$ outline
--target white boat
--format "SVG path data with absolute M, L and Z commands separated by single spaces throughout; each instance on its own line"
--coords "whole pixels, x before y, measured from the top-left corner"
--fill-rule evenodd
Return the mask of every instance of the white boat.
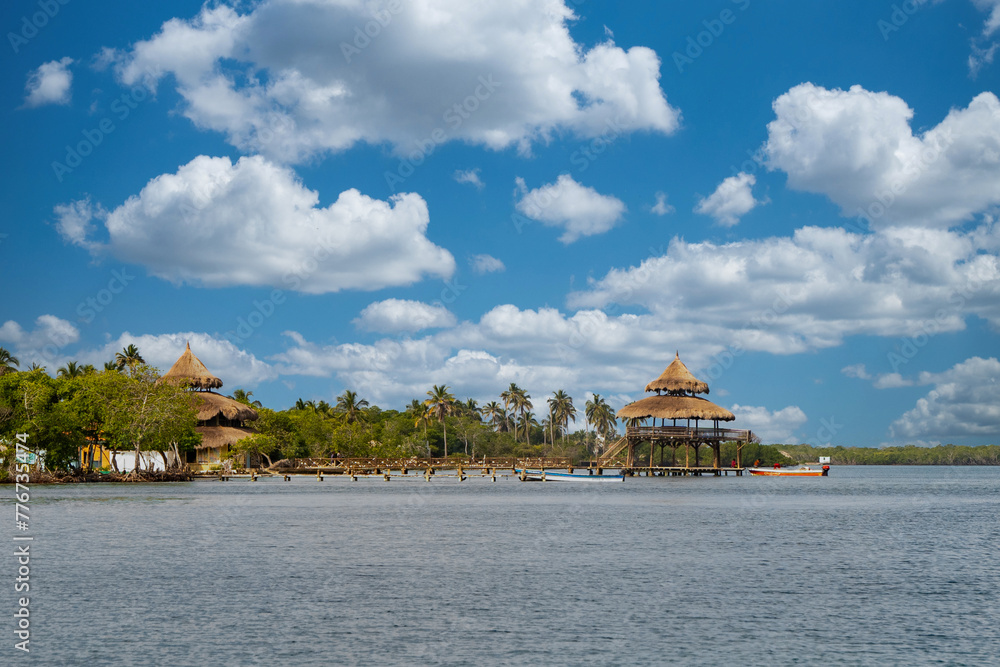
M 608 475 L 576 474 L 534 469 L 520 469 L 514 468 L 515 472 L 521 481 L 543 481 L 576 482 L 594 483 L 601 482 L 624 482 L 624 475 Z

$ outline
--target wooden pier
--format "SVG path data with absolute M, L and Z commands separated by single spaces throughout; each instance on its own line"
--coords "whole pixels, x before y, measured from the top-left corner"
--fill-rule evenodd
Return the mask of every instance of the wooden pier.
M 253 469 L 242 471 L 217 471 L 194 476 L 223 480 L 242 479 L 253 481 L 263 477 L 279 477 L 288 482 L 293 478 L 312 477 L 322 482 L 325 477 L 348 477 L 355 480 L 361 477 L 391 479 L 402 475 L 431 481 L 439 472 L 450 478 L 458 477 L 461 482 L 470 477 L 490 478 L 493 482 L 499 477 L 512 475 L 515 469 L 547 470 L 581 474 L 600 475 L 615 469 L 627 477 L 706 476 L 742 476 L 744 469 L 740 467 L 702 466 L 644 465 L 609 462 L 608 456 L 574 465 L 568 458 L 529 458 L 503 457 L 471 460 L 406 458 L 402 459 L 351 458 L 340 459 L 318 458 L 289 459 L 277 462 L 267 469 Z M 614 450 L 609 449 L 611 459 L 615 458 L 614 452 L 623 452 L 621 447 Z

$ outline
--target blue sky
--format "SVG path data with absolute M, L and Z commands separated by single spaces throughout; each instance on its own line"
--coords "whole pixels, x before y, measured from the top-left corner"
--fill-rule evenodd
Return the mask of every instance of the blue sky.
M 70 359 L 99 366 L 130 342 L 162 370 L 170 366 L 187 342 L 230 391 L 241 386 L 278 410 L 300 398 L 331 401 L 347 387 L 385 408 L 399 408 L 437 384 L 448 384 L 456 395 L 491 401 L 513 381 L 526 388 L 539 404 L 556 389 L 566 389 L 580 406 L 595 391 L 618 407 L 638 398 L 676 353 L 713 390 L 710 396 L 766 441 L 869 446 L 892 443 L 994 444 L 1000 425 L 997 346 L 1000 318 L 1000 109 L 994 53 L 1000 38 L 1000 1 L 804 3 L 719 0 L 701 3 L 522 2 L 464 3 L 456 0 L 141 4 L 34 1 L 4 5 L 4 207 L 0 230 L 0 346 L 53 372 Z

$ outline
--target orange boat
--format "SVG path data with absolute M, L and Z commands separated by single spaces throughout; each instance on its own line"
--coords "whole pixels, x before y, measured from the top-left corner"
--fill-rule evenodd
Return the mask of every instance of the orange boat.
M 796 468 L 783 468 L 779 467 L 771 468 L 758 468 L 752 467 L 747 469 L 750 475 L 761 476 L 800 477 L 811 477 L 828 476 L 830 465 L 824 465 L 820 468 L 813 468 L 806 466 L 800 466 Z

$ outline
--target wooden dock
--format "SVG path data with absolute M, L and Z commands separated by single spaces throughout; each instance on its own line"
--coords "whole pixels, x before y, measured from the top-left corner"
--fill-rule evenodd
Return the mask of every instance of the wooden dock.
M 586 472 L 599 475 L 611 470 L 618 470 L 627 477 L 645 476 L 649 477 L 666 476 L 743 476 L 744 468 L 705 466 L 643 466 L 614 464 L 605 466 L 600 459 L 575 465 L 566 458 L 525 458 L 503 457 L 474 460 L 436 459 L 378 459 L 360 458 L 340 459 L 318 458 L 281 460 L 267 469 L 238 471 L 216 471 L 195 476 L 225 480 L 245 478 L 254 481 L 262 477 L 279 477 L 288 482 L 293 477 L 314 477 L 321 482 L 326 476 L 349 477 L 355 480 L 361 477 L 381 477 L 386 481 L 401 476 L 423 477 L 427 482 L 442 471 L 449 477 L 458 477 L 461 482 L 472 476 L 487 477 L 496 482 L 497 477 L 511 475 L 515 469 L 562 471 L 579 474 Z

